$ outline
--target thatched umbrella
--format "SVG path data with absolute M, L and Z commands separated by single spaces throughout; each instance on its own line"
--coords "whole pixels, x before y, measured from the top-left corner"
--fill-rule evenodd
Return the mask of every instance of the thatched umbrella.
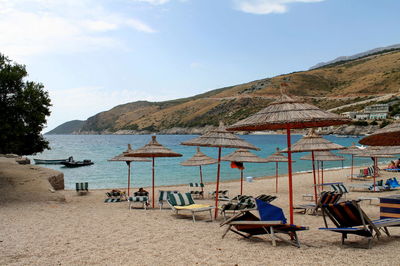
M 143 157 L 152 158 L 152 206 L 154 209 L 155 199 L 155 195 L 154 190 L 155 184 L 154 180 L 155 174 L 155 157 L 180 157 L 183 155 L 182 154 L 174 152 L 171 150 L 158 143 L 156 139 L 156 136 L 152 136 L 152 140 L 147 144 L 142 147 L 127 154 L 126 155 L 126 156 L 131 157 Z
M 396 122 L 396 123 L 391 124 L 376 131 L 372 134 L 366 137 L 365 137 L 359 141 L 360 144 L 372 146 L 400 146 L 400 122 Z
M 339 115 L 322 110 L 317 107 L 289 97 L 284 94 L 280 99 L 253 115 L 238 122 L 228 128 L 229 130 L 244 131 L 274 130 L 285 129 L 287 133 L 288 159 L 289 197 L 290 219 L 290 223 L 294 224 L 293 215 L 293 197 L 292 174 L 291 136 L 290 138 L 291 129 L 296 129 L 328 126 L 345 124 L 350 122 L 350 120 Z
M 217 175 L 216 180 L 215 213 L 215 219 L 218 215 L 218 205 L 220 173 L 220 169 L 221 153 L 222 148 L 241 148 L 246 149 L 259 150 L 260 149 L 251 144 L 243 140 L 231 132 L 228 132 L 221 121 L 218 128 L 210 131 L 198 137 L 181 143 L 183 145 L 193 146 L 216 147 L 218 148 Z
M 350 178 L 351 182 L 353 178 L 354 159 L 354 155 L 359 154 L 362 150 L 357 146 L 354 143 L 350 146 L 338 152 L 341 154 L 350 154 L 351 156 L 351 176 L 350 174 L 351 180 Z
M 329 151 L 320 151 L 314 153 L 314 158 L 317 162 L 318 168 L 317 166 L 318 176 L 318 180 L 319 178 L 319 162 L 321 162 L 321 173 L 322 185 L 323 183 L 324 185 L 324 167 L 323 162 L 326 161 L 342 161 L 346 159 L 342 156 L 335 155 L 335 154 Z M 308 154 L 300 158 L 302 160 L 312 160 L 312 154 Z M 323 188 L 323 184 L 322 186 L 322 190 Z
M 257 156 L 246 149 L 238 149 L 232 153 L 221 158 L 222 161 L 238 162 L 245 163 L 264 163 L 269 162 L 265 159 Z M 241 176 L 240 180 L 241 182 L 240 195 L 244 194 L 243 193 L 243 170 L 244 168 L 241 169 Z
M 107 160 L 110 161 L 125 161 L 128 166 L 128 189 L 127 187 L 128 193 L 128 197 L 130 196 L 130 192 L 131 174 L 131 162 L 150 162 L 150 160 L 143 158 L 128 157 L 125 155 L 133 151 L 130 144 L 128 144 L 128 149 L 124 152 L 119 155 L 116 156 L 111 159 Z
M 276 152 L 273 154 L 267 157 L 266 160 L 269 162 L 275 162 L 276 164 L 276 193 L 278 193 L 278 163 L 281 162 L 288 162 L 288 158 L 283 155 L 279 149 L 280 148 L 276 148 Z
M 378 158 L 393 158 L 394 156 L 387 154 L 384 149 L 383 151 L 380 147 L 374 147 L 370 146 L 363 150 L 362 151 L 361 153 L 355 155 L 355 156 L 360 157 L 371 157 L 369 158 L 373 159 L 374 173 L 373 177 L 374 181 L 374 191 L 376 191 L 376 178 L 378 175 Z
M 314 152 L 321 151 L 325 151 L 343 149 L 346 147 L 336 144 L 325 139 L 316 133 L 312 128 L 307 135 L 302 138 L 291 147 L 291 152 L 311 152 L 314 187 L 315 202 L 317 205 L 317 193 L 316 182 L 315 161 L 315 157 Z M 283 152 L 288 152 L 288 149 L 284 149 Z
M 203 183 L 202 166 L 203 165 L 208 165 L 217 163 L 217 160 L 213 158 L 208 156 L 201 152 L 199 146 L 195 155 L 187 160 L 181 163 L 182 166 L 199 166 L 200 176 L 200 183 Z M 202 185 L 201 188 L 202 193 L 204 189 Z

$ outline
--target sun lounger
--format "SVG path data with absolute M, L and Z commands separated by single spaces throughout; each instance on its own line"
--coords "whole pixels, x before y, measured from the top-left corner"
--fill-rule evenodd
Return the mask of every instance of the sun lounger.
M 385 170 L 383 171 L 392 172 L 400 172 L 400 168 L 387 168 L 382 170 Z
M 396 177 L 392 177 L 394 178 L 390 178 L 386 180 L 385 185 L 389 187 L 391 188 L 389 189 L 395 189 L 399 187 L 400 187 L 400 185 L 397 180 Z
M 199 212 L 203 212 L 208 211 L 210 215 L 211 221 L 213 220 L 212 214 L 212 210 L 216 208 L 208 205 L 200 204 L 196 204 L 192 198 L 191 194 L 189 193 L 181 193 L 177 192 L 179 193 L 172 193 L 168 195 L 167 201 L 173 211 L 177 214 L 181 211 L 187 211 L 191 212 L 192 216 L 193 222 L 195 222 L 195 214 Z
M 300 248 L 300 243 L 298 239 L 297 232 L 298 231 L 308 230 L 308 227 L 306 227 L 288 224 L 281 208 L 260 200 L 256 200 L 256 203 L 260 218 L 255 215 L 250 211 L 244 211 L 223 222 L 220 226 L 228 225 L 228 226 L 222 236 L 223 239 L 229 231 L 231 231 L 245 238 L 249 238 L 255 235 L 259 235 L 266 234 L 270 236 L 272 240 L 272 245 L 276 247 L 276 240 L 278 239 Z M 290 237 L 286 239 L 277 234 L 284 234 Z
M 218 199 L 221 201 L 228 201 L 230 200 L 229 195 L 228 197 L 229 191 L 227 190 L 219 190 L 218 195 Z M 212 191 L 214 192 L 209 192 L 211 198 L 214 199 L 215 199 L 216 193 L 216 191 Z
M 133 196 L 132 196 L 128 198 L 129 205 L 129 209 L 130 211 L 134 203 L 141 203 L 144 209 L 147 209 L 147 207 L 149 204 L 149 193 L 147 192 L 134 192 Z
M 126 200 L 127 200 L 127 198 L 125 192 L 126 191 L 113 190 L 109 192 L 107 192 L 105 193 L 107 198 L 106 198 L 105 202 L 120 202 Z M 115 199 L 119 199 L 118 201 Z
M 278 197 L 264 194 L 262 194 L 255 198 L 251 197 L 253 196 L 239 195 L 233 198 L 229 201 L 229 203 L 224 204 L 220 207 L 221 211 L 221 213 L 224 217 L 226 220 L 226 214 L 231 213 L 235 214 L 238 211 L 248 210 L 252 210 L 256 209 L 256 199 L 258 199 L 265 202 L 270 202 L 276 199 Z
M 321 230 L 327 230 L 343 234 L 342 235 L 342 246 L 349 233 L 350 234 L 359 235 L 368 239 L 368 248 L 371 248 L 373 238 L 380 238 L 382 232 L 383 232 L 390 236 L 388 229 L 388 227 L 395 226 L 400 226 L 400 218 L 388 218 L 375 220 L 371 220 L 364 212 L 359 205 L 357 201 L 349 201 L 340 203 L 323 205 L 322 210 L 325 228 L 318 228 Z M 328 227 L 326 216 L 330 219 L 336 227 Z
M 190 190 L 190 194 L 191 193 L 193 197 L 200 198 L 204 199 L 204 191 L 198 190 L 193 190 L 194 188 L 198 189 L 199 188 L 204 188 L 204 184 L 202 183 L 189 183 Z
M 159 197 L 158 201 L 160 209 L 161 210 L 163 206 L 163 203 L 167 201 L 168 197 L 169 194 L 174 193 L 178 193 L 178 191 L 169 191 L 159 190 Z
M 336 203 L 341 199 L 342 195 L 341 193 L 337 193 L 329 191 L 322 191 L 316 205 L 314 202 L 310 204 L 303 204 L 295 206 L 294 205 L 294 210 L 300 213 L 304 214 L 308 213 L 312 215 L 317 215 L 318 213 L 318 209 L 324 204 L 332 203 Z
M 88 182 L 82 182 L 80 183 L 76 183 L 76 191 L 78 195 L 82 195 L 87 193 L 89 192 L 88 187 Z

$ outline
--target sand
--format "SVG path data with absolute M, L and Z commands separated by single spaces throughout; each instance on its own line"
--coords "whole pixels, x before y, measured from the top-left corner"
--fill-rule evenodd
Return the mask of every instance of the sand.
M 206 213 L 198 215 L 197 223 L 193 223 L 190 215 L 175 215 L 168 209 L 154 209 L 144 210 L 139 208 L 128 211 L 128 202 L 114 203 L 104 203 L 105 190 L 92 190 L 88 195 L 78 196 L 75 191 L 61 191 L 67 201 L 63 203 L 50 201 L 0 203 L 0 265 L 160 265 L 191 265 L 195 264 L 208 265 L 324 265 L 328 264 L 345 265 L 399 265 L 398 251 L 400 247 L 400 228 L 390 228 L 393 237 L 384 237 L 379 241 L 375 240 L 372 250 L 365 249 L 367 241 L 360 237 L 350 235 L 346 246 L 341 245 L 340 234 L 318 230 L 323 224 L 323 218 L 318 216 L 295 214 L 295 224 L 309 226 L 310 230 L 298 233 L 302 247 L 297 248 L 280 241 L 273 248 L 268 236 L 260 236 L 249 239 L 245 239 L 233 233 L 229 233 L 222 239 L 224 227 L 220 227 L 221 217 L 215 222 L 206 222 L 209 218 Z M 244 193 L 249 195 L 268 194 L 275 194 L 275 180 L 271 178 L 263 178 L 244 184 Z M 295 203 L 308 203 L 300 196 L 305 193 L 312 193 L 312 177 L 310 173 L 303 173 L 294 175 Z M 283 208 L 288 217 L 287 176 L 281 176 L 279 180 L 280 189 L 274 204 Z M 349 168 L 326 172 L 325 182 L 341 181 L 351 184 L 346 177 L 349 173 Z M 364 210 L 372 217 L 379 218 L 378 201 L 373 201 L 372 205 L 366 202 L 361 203 Z M 375 197 L 399 193 L 394 191 L 378 193 L 352 192 L 347 195 L 347 199 L 355 199 L 360 196 L 370 196 Z M 239 193 L 239 182 L 226 182 L 221 185 L 221 189 L 228 189 L 231 196 Z M 188 191 L 188 186 L 162 187 L 162 189 L 176 189 L 183 192 Z M 215 184 L 206 184 L 206 191 L 215 190 Z M 198 200 L 195 202 L 212 204 L 212 200 Z M 389 177 L 394 175 L 385 173 L 383 177 Z

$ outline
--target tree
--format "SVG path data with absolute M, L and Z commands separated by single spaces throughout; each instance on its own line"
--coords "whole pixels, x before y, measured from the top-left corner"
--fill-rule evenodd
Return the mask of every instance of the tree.
M 29 155 L 41 152 L 45 149 L 49 149 L 49 144 L 43 137 L 41 133 L 46 123 L 46 116 L 50 116 L 50 109 L 51 103 L 47 92 L 42 84 L 24 80 L 28 75 L 25 66 L 13 62 L 4 55 L 0 53 L 0 153 L 14 153 L 20 155 Z

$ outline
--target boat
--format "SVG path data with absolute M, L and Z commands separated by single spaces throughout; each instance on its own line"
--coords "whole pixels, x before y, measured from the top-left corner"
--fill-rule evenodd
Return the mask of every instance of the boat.
M 37 164 L 62 164 L 63 162 L 72 161 L 73 161 L 73 157 L 72 156 L 66 159 L 33 159 L 36 165 Z
M 90 160 L 76 161 L 71 160 L 73 161 L 67 161 L 60 163 L 62 164 L 66 167 L 72 168 L 77 167 L 93 165 L 95 163 Z

